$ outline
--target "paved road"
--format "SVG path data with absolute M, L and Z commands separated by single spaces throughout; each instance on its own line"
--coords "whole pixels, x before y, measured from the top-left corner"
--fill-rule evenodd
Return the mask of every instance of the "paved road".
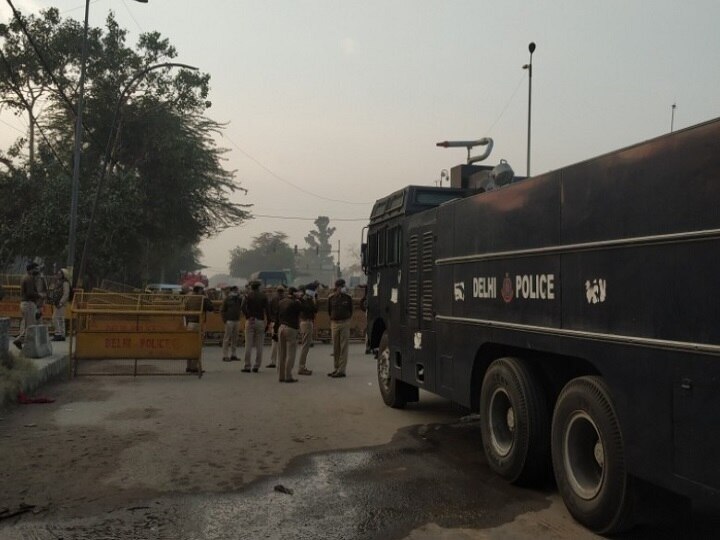
M 373 361 L 359 345 L 352 347 L 347 379 L 331 379 L 325 376 L 331 365 L 330 346 L 317 345 L 311 352 L 310 366 L 316 372 L 295 384 L 278 384 L 274 370 L 263 369 L 257 374 L 240 373 L 240 363 L 222 363 L 217 346 L 205 348 L 206 372 L 201 380 L 187 376 L 82 377 L 43 390 L 58 399 L 54 404 L 19 407 L 0 420 L 1 475 L 0 508 L 19 509 L 22 504 L 34 505 L 33 511 L 0 523 L 0 539 L 188 538 L 359 539 L 478 539 L 597 538 L 574 523 L 552 489 L 536 491 L 511 487 L 491 473 L 483 460 L 478 425 L 462 419 L 466 412 L 439 398 L 423 393 L 420 402 L 400 411 L 384 407 L 377 391 Z M 634 532 L 633 538 L 701 538 L 720 529 L 720 517 L 699 515 L 692 523 L 642 529 Z

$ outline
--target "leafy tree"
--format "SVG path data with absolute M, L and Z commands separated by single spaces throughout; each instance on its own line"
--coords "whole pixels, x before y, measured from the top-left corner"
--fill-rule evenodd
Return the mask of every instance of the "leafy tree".
M 254 272 L 265 270 L 269 271 L 289 269 L 293 275 L 295 271 L 294 256 L 293 248 L 287 243 L 287 234 L 277 231 L 264 233 L 254 238 L 250 248 L 243 248 L 237 247 L 230 251 L 230 276 L 248 278 Z
M 325 216 L 319 216 L 314 222 L 317 229 L 310 231 L 305 240 L 308 245 L 308 250 L 312 251 L 314 250 L 321 264 L 333 264 L 332 248 L 330 240 L 336 229 L 335 227 L 329 227 L 329 218 Z
M 60 26 L 59 10 L 52 8 L 45 11 L 38 17 L 33 17 L 25 21 L 25 25 L 37 46 L 42 47 L 42 58 L 40 58 L 22 29 L 21 23 L 14 17 L 8 25 L 0 25 L 0 36 L 5 39 L 0 56 L 0 107 L 18 116 L 27 114 L 28 136 L 22 143 L 27 146 L 29 175 L 35 166 L 36 132 L 46 138 L 45 132 L 37 121 L 36 114 L 49 94 L 55 93 L 58 99 L 67 99 L 62 96 L 64 86 L 54 86 L 52 73 L 63 74 L 67 57 L 67 29 L 72 26 L 79 28 L 78 23 L 70 22 Z M 43 61 L 52 71 L 43 68 Z
M 146 74 L 130 89 L 117 119 L 115 113 L 121 93 L 135 74 L 149 66 L 171 61 L 178 55 L 175 49 L 155 31 L 141 35 L 136 49 L 126 46 L 126 34 L 110 13 L 104 29 L 94 28 L 89 30 L 86 78 L 86 103 L 83 118 L 85 144 L 81 161 L 76 262 L 87 235 L 95 197 L 101 188 L 89 244 L 87 274 L 97 280 L 105 277 L 135 283 L 158 280 L 182 270 L 198 270 L 198 241 L 249 218 L 246 206 L 230 202 L 229 195 L 239 187 L 233 173 L 222 168 L 224 150 L 216 146 L 212 136 L 224 127 L 204 115 L 209 106 L 209 75 L 190 71 L 155 70 Z M 0 48 L 0 105 L 20 114 L 31 114 L 45 135 L 33 145 L 23 138 L 0 157 L 0 196 L 9 206 L 0 210 L 0 229 L 4 243 L 0 244 L 0 264 L 18 255 L 38 255 L 62 263 L 66 258 L 75 110 L 82 26 L 71 20 L 62 20 L 54 8 L 24 19 L 27 27 L 42 52 L 42 63 L 16 22 L 0 27 L 5 40 Z M 34 96 L 42 96 L 43 113 L 40 117 L 26 106 Z M 100 180 L 107 144 L 112 143 L 107 173 L 101 185 Z M 109 137 L 113 119 L 119 120 L 115 137 Z M 35 145 L 34 168 L 30 156 Z M 6 241 L 5 231 L 14 235 Z
M 296 261 L 298 272 L 303 275 L 305 275 L 326 281 L 330 281 L 334 273 L 335 265 L 332 246 L 330 240 L 336 229 L 337 228 L 329 226 L 330 219 L 325 216 L 319 216 L 314 222 L 316 229 L 309 232 L 305 239 L 307 247 L 303 248 L 299 254 Z

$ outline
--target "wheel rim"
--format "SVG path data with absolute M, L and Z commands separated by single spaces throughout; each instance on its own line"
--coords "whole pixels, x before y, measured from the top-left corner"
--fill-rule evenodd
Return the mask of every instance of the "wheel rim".
M 585 500 L 589 500 L 597 496 L 603 485 L 605 477 L 605 453 L 603 441 L 597 426 L 591 417 L 583 411 L 577 411 L 571 417 L 566 428 L 563 441 L 564 457 L 564 466 L 570 486 L 577 495 Z
M 498 388 L 493 393 L 490 399 L 489 412 L 489 421 L 490 443 L 495 453 L 502 457 L 507 456 L 512 449 L 515 437 L 516 421 L 514 410 L 508 394 L 504 389 Z
M 378 356 L 378 378 L 380 383 L 385 391 L 388 391 L 390 386 L 390 356 L 389 347 L 384 347 L 380 352 Z

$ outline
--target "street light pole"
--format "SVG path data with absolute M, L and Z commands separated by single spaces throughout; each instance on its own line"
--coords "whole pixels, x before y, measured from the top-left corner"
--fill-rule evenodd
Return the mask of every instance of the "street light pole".
M 82 119 L 84 104 L 84 90 L 86 69 L 89 14 L 90 0 L 86 0 L 83 34 L 81 50 L 81 61 L 74 140 L 74 160 L 71 193 L 70 222 L 69 231 L 67 261 L 66 266 L 71 275 L 73 283 L 76 282 L 73 272 L 75 247 L 76 243 L 78 198 L 79 186 L 80 164 L 82 149 Z M 134 0 L 140 3 L 147 3 L 149 0 Z
M 672 133 L 674 129 L 674 116 L 676 108 L 676 103 L 673 103 L 671 107 L 671 121 L 670 132 Z
M 75 283 L 79 280 L 81 286 L 86 266 L 88 248 L 94 225 L 96 212 L 104 182 L 111 159 L 112 151 L 115 144 L 115 137 L 121 109 L 124 102 L 135 83 L 151 71 L 163 68 L 177 67 L 197 71 L 197 67 L 185 64 L 172 62 L 169 62 L 150 66 L 135 73 L 120 94 L 110 128 L 103 164 L 97 186 L 94 199 L 80 261 L 79 270 Z
M 530 177 L 530 165 L 531 143 L 531 106 L 532 84 L 532 55 L 536 47 L 536 43 L 531 42 L 528 47 L 530 54 L 530 59 L 529 64 L 524 65 L 522 69 L 527 69 L 529 74 L 529 83 L 528 106 L 528 124 L 527 147 L 527 160 L 526 175 Z
M 87 51 L 87 41 L 89 14 L 89 8 L 90 0 L 86 0 L 84 23 L 83 37 L 81 49 L 81 66 L 79 84 L 79 91 L 77 103 L 75 132 L 74 137 L 74 160 L 71 190 L 71 199 L 69 232 L 67 261 L 66 268 L 73 277 L 74 256 L 76 240 L 77 214 L 79 183 L 80 162 L 82 139 L 82 118 L 84 102 L 84 88 L 86 67 Z

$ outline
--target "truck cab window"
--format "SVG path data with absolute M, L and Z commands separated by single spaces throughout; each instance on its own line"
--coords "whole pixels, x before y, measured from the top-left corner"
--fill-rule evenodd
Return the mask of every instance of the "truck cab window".
M 374 268 L 378 265 L 377 258 L 377 233 L 372 233 L 368 235 L 368 247 L 367 251 L 369 259 L 368 264 L 370 268 Z
M 380 266 L 384 265 L 386 261 L 385 255 L 386 247 L 386 241 L 387 229 L 383 229 L 377 232 L 377 265 Z
M 387 236 L 387 264 L 398 264 L 400 261 L 401 233 L 401 228 L 397 226 L 388 229 Z

